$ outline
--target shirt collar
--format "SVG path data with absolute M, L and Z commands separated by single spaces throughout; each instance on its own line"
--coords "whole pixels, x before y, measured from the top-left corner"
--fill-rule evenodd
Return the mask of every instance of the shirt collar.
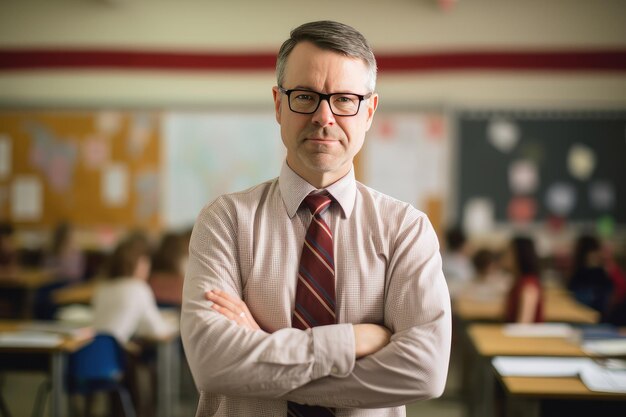
M 286 161 L 284 161 L 279 178 L 279 187 L 285 207 L 290 218 L 294 217 L 297 211 L 305 197 L 312 192 L 319 190 L 302 178 L 289 167 Z M 341 207 L 344 218 L 349 218 L 354 207 L 356 195 L 356 183 L 353 166 L 346 175 L 325 189 Z

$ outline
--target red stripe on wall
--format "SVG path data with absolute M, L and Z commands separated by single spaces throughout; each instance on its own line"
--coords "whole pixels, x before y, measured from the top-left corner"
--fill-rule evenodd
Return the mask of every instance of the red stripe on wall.
M 216 53 L 154 52 L 122 50 L 4 49 L 0 49 L 0 71 L 29 70 L 72 69 L 80 70 L 95 69 L 152 70 L 179 71 L 222 71 L 226 70 L 247 71 L 274 71 L 275 55 L 270 53 L 258 53 L 224 54 Z M 380 73 L 401 72 L 419 72 L 481 70 L 514 71 L 626 71 L 626 50 L 556 50 L 552 51 L 517 51 L 461 52 L 377 54 Z

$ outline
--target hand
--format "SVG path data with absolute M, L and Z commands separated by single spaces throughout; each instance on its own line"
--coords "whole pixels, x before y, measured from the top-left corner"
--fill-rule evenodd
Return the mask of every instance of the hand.
M 256 322 L 245 303 L 236 297 L 234 297 L 223 291 L 218 289 L 210 291 L 206 292 L 205 296 L 209 301 L 213 302 L 211 308 L 231 320 L 237 323 L 239 326 L 248 328 L 252 330 L 262 330 Z
M 373 324 L 355 324 L 353 326 L 355 338 L 355 354 L 357 359 L 377 352 L 389 343 L 391 335 L 391 332 L 384 326 Z

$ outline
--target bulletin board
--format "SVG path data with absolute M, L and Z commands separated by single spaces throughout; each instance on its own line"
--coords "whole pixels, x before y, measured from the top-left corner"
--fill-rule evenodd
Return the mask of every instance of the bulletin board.
M 106 226 L 159 228 L 158 204 L 160 151 L 158 114 L 153 112 L 65 111 L 1 111 L 0 116 L 0 218 L 22 226 L 50 226 L 67 219 L 79 226 Z
M 457 155 L 458 209 L 466 226 L 485 224 L 490 222 L 535 223 L 557 218 L 564 222 L 595 222 L 603 219 L 614 224 L 626 224 L 626 123 L 626 111 L 482 111 L 478 112 L 460 112 L 457 119 L 458 151 Z

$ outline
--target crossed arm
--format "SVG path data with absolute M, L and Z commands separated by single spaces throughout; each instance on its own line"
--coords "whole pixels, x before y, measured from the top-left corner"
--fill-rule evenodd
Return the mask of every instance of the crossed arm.
M 207 300 L 214 303 L 211 308 L 237 324 L 237 325 L 254 331 L 261 330 L 247 306 L 242 300 L 236 298 L 221 290 L 212 290 L 205 293 Z M 355 341 L 355 358 L 358 359 L 374 353 L 378 351 L 388 344 L 392 333 L 385 327 L 380 325 L 366 323 L 368 324 L 353 324 L 353 329 Z

